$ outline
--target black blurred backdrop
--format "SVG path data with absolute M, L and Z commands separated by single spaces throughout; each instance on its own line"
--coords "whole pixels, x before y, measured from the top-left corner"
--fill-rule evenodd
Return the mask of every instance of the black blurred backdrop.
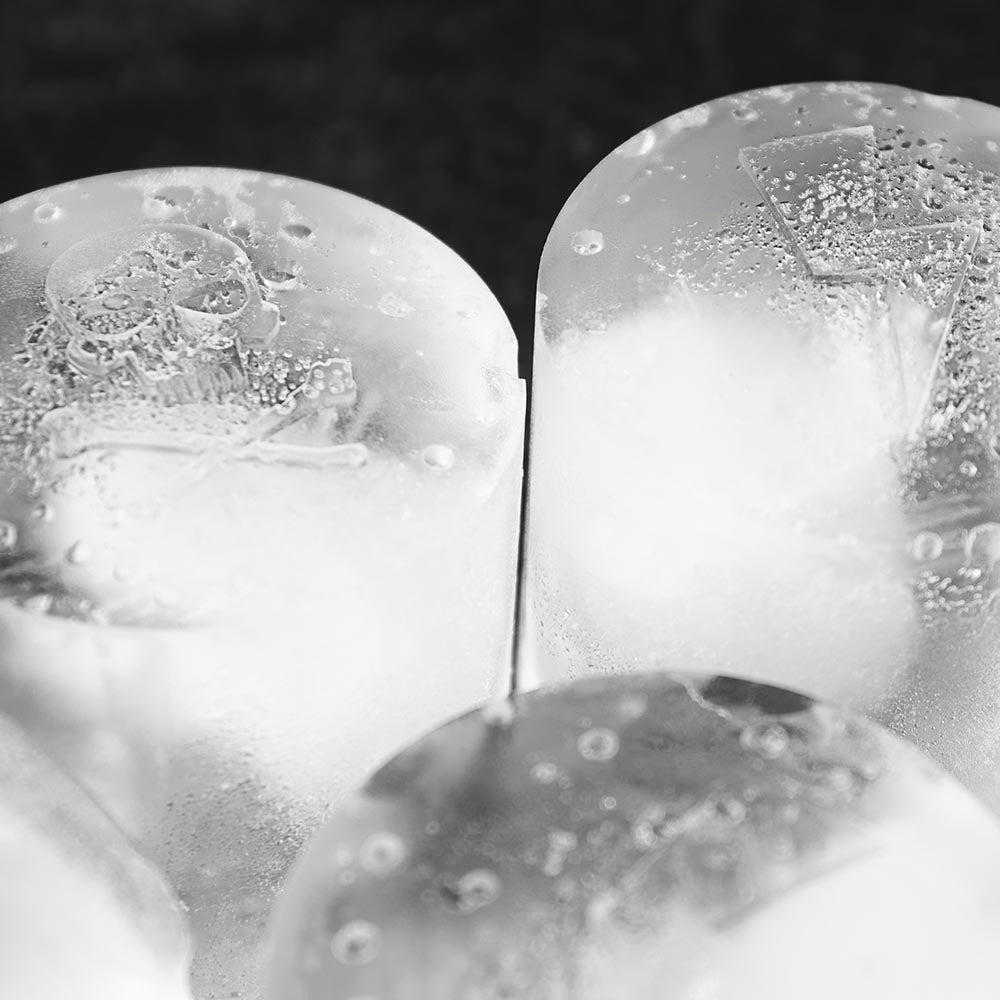
M 334 0 L 0 0 L 0 201 L 65 180 L 116 170 L 167 165 L 226 165 L 286 173 L 333 185 L 382 203 L 419 223 L 451 245 L 479 271 L 505 306 L 522 342 L 522 368 L 528 363 L 535 267 L 548 227 L 574 186 L 600 158 L 639 129 L 684 108 L 730 92 L 776 83 L 823 79 L 858 79 L 893 83 L 1000 103 L 1000 48 L 990 14 L 995 2 L 880 4 L 753 3 L 742 0 L 591 4 L 541 0 L 441 5 L 399 2 L 339 3 Z

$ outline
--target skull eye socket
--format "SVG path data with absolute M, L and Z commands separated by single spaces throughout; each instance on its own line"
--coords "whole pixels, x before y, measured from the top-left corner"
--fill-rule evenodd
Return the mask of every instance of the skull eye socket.
M 174 304 L 179 309 L 190 312 L 220 316 L 229 316 L 240 312 L 245 308 L 249 300 L 247 289 L 243 282 L 232 275 L 200 284 L 192 290 L 186 290 Z

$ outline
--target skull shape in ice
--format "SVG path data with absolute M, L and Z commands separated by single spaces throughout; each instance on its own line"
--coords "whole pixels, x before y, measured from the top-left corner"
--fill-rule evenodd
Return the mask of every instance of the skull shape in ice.
M 68 337 L 67 360 L 74 370 L 85 376 L 106 376 L 115 371 L 127 371 L 144 386 L 164 385 L 208 368 L 238 368 L 237 349 L 267 349 L 273 341 L 279 325 L 278 307 L 263 300 L 247 254 L 231 240 L 205 229 L 187 225 L 165 224 L 137 227 L 104 234 L 78 242 L 62 254 L 51 267 L 46 280 L 46 296 L 54 317 Z

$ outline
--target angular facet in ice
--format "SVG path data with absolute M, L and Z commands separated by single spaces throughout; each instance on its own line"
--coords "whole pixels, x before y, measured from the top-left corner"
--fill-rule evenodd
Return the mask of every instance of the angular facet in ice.
M 374 774 L 362 791 L 342 805 L 296 866 L 273 920 L 268 1000 L 474 1000 L 503 997 L 543 1000 L 705 1000 L 797 1000 L 805 987 L 816 1000 L 892 996 L 931 1000 L 949 991 L 985 1000 L 995 992 L 989 944 L 1000 914 L 1000 829 L 992 815 L 912 749 L 863 720 L 790 691 L 724 677 L 664 674 L 589 680 L 520 697 L 504 711 L 489 709 L 462 717 L 420 741 Z
M 981 233 L 981 223 L 952 222 L 885 229 L 877 219 L 879 202 L 891 197 L 886 190 L 876 191 L 882 172 L 877 159 L 874 128 L 867 126 L 785 138 L 740 151 L 740 163 L 752 178 L 796 254 L 816 280 L 865 283 L 884 288 L 892 303 L 902 303 L 900 310 L 891 309 L 872 326 L 879 366 L 899 416 L 901 430 L 911 430 L 924 416 L 954 307 Z
M 0 715 L 0 873 L 4 887 L 0 897 L 0 996 L 36 1000 L 183 1000 L 190 995 L 187 986 L 188 939 L 180 907 L 157 871 L 134 849 L 106 815 L 57 768 L 29 744 L 22 731 Z

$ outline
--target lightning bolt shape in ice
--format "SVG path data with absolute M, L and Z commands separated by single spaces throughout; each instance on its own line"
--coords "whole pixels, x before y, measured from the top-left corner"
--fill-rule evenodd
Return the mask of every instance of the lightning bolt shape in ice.
M 914 433 L 925 414 L 943 348 L 982 226 L 979 219 L 893 227 L 879 225 L 889 203 L 884 170 L 880 167 L 874 129 L 868 125 L 775 140 L 739 151 L 739 161 L 762 196 L 800 262 L 816 281 L 831 283 L 859 283 L 877 287 L 888 306 L 888 314 L 878 333 L 885 371 L 893 373 L 898 384 L 885 387 L 897 397 L 904 431 Z

